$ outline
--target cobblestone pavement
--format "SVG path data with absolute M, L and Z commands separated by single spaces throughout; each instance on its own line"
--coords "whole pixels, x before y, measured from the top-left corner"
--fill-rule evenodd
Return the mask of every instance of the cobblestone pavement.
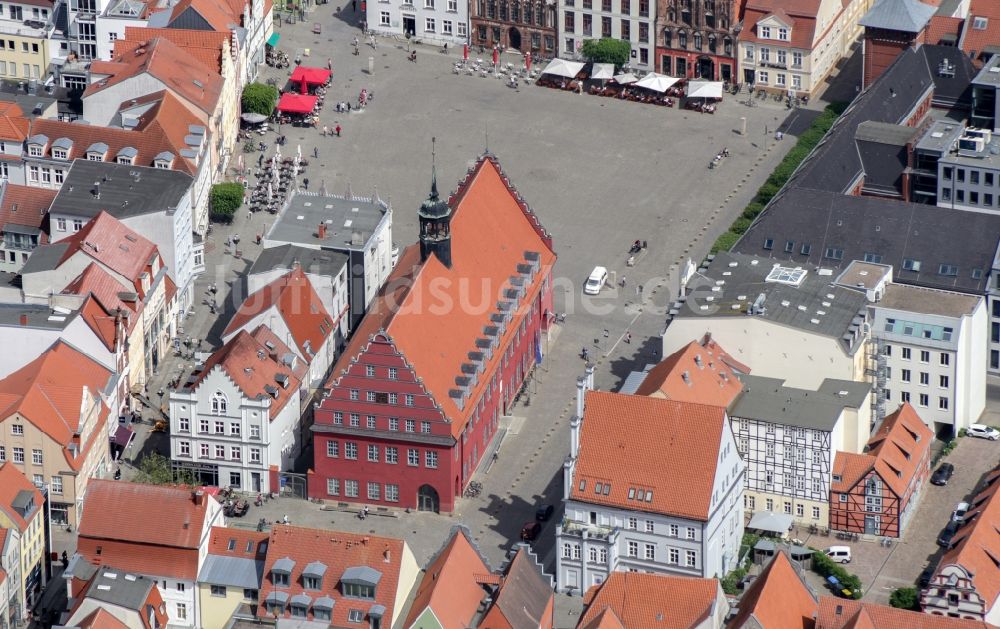
M 320 5 L 303 23 L 280 25 L 281 47 L 291 55 L 310 47 L 306 63 L 324 64 L 331 57 L 335 76 L 319 126 L 341 124 L 343 137 L 324 137 L 316 130 L 284 126 L 286 156 L 300 147 L 309 161 L 310 190 L 324 184 L 330 192 L 368 194 L 375 189 L 394 206 L 394 241 L 404 245 L 415 241 L 416 210 L 430 188 L 430 138 L 437 137 L 437 181 L 448 190 L 486 146 L 497 155 L 509 177 L 553 235 L 559 259 L 555 272 L 556 309 L 568 316 L 553 337 L 528 389 L 530 404 L 518 407 L 494 468 L 480 476 L 485 488 L 480 498 L 459 500 L 454 514 L 398 513 L 396 517 L 371 516 L 363 522 L 350 514 L 324 511 L 311 502 L 284 497 L 252 511 L 243 520 L 252 527 L 261 516 L 273 521 L 286 513 L 296 523 L 405 537 L 421 562 L 439 547 L 452 524 L 464 523 L 496 566 L 540 503 L 557 504 L 557 513 L 545 528 L 536 549 L 554 572 L 553 538 L 562 491 L 561 468 L 568 449 L 568 419 L 572 412 L 576 377 L 581 374 L 580 347 L 589 346 L 597 365 L 596 384 L 601 389 L 615 389 L 632 370 L 659 359 L 659 339 L 666 305 L 672 300 L 667 280 L 671 266 L 690 257 L 697 261 L 743 207 L 794 141 L 793 134 L 816 112 L 787 110 L 770 100 L 750 109 L 730 96 L 713 116 L 528 86 L 512 89 L 495 79 L 452 75 L 451 67 L 461 50 L 446 54 L 418 45 L 418 63 L 406 61 L 405 44 L 389 40 L 351 55 L 356 16 L 339 14 L 333 5 Z M 203 351 L 219 345 L 218 335 L 244 296 L 242 278 L 259 251 L 254 236 L 267 230 L 272 216 L 238 214 L 233 226 L 216 225 L 206 241 L 206 273 L 196 280 L 197 306 L 185 326 L 184 335 L 203 340 Z M 593 266 L 600 264 L 628 282 L 628 291 L 606 290 L 600 297 L 582 300 L 580 288 Z M 166 434 L 150 434 L 148 424 L 140 426 L 129 462 L 151 451 L 169 452 Z M 160 403 L 158 391 L 179 368 L 193 365 L 169 356 L 148 388 L 154 408 Z M 363 87 L 376 96 L 363 112 L 338 115 L 330 112 L 336 100 L 355 100 Z M 201 302 L 210 284 L 217 284 L 223 311 L 217 320 Z M 631 269 L 626 267 L 628 245 L 638 237 L 650 243 Z M 224 251 L 227 237 L 240 234 L 244 254 L 238 259 Z M 717 169 L 707 169 L 711 158 L 725 146 L 732 155 Z M 264 67 L 261 78 L 287 79 L 288 72 Z M 781 142 L 773 141 L 774 130 L 783 122 L 788 133 Z M 322 37 L 310 33 L 313 22 L 322 24 Z M 247 153 L 244 160 L 256 163 L 258 153 Z M 640 300 L 632 287 L 645 286 Z M 262 137 L 273 147 L 274 132 Z M 738 134 L 745 117 L 748 134 Z M 503 61 L 521 62 L 505 54 Z

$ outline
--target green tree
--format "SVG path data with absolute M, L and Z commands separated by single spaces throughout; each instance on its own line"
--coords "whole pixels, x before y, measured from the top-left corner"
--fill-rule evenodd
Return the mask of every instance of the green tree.
M 919 599 L 919 594 L 915 587 L 905 587 L 894 590 L 890 597 L 890 606 L 897 608 L 918 611 L 920 610 Z
M 170 459 L 157 453 L 151 453 L 143 458 L 139 464 L 137 473 L 135 477 L 135 482 L 139 483 L 161 485 L 177 484 L 194 485 L 196 480 L 188 470 L 173 472 Z
M 241 101 L 243 113 L 256 113 L 268 116 L 273 112 L 278 100 L 278 92 L 276 88 L 270 85 L 255 82 L 249 84 L 244 88 Z
M 212 219 L 222 222 L 232 222 L 236 212 L 242 204 L 244 195 L 244 188 L 241 183 L 231 182 L 225 182 L 213 185 L 210 194 L 210 203 Z
M 598 40 L 584 40 L 581 50 L 581 53 L 588 61 L 596 63 L 610 63 L 620 67 L 628 63 L 630 57 L 631 47 L 630 42 L 612 38 L 602 38 Z

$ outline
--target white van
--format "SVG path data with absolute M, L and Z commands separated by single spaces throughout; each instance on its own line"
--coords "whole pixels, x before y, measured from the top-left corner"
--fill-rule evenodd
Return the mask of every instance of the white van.
M 832 546 L 824 550 L 825 554 L 836 563 L 849 563 L 851 560 L 851 548 L 847 546 Z
M 584 293 L 590 295 L 595 295 L 599 294 L 601 290 L 607 282 L 608 275 L 607 268 L 600 266 L 596 266 L 587 280 L 584 287 Z

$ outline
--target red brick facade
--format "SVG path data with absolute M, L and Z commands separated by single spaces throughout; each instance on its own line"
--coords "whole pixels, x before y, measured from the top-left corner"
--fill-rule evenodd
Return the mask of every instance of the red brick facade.
M 474 46 L 481 46 L 489 50 L 498 45 L 502 50 L 515 50 L 525 53 L 530 52 L 534 55 L 547 57 L 556 56 L 556 5 L 542 0 L 472 0 L 469 4 L 471 28 L 471 41 Z
M 736 3 L 732 0 L 659 0 L 657 9 L 656 48 L 656 68 L 658 72 L 672 76 L 720 81 L 736 81 L 736 67 L 737 33 L 732 30 L 738 20 Z
M 866 28 L 864 40 L 863 87 L 868 87 L 895 61 L 899 54 L 907 48 L 925 42 L 926 38 L 926 31 L 917 34 L 881 29 Z

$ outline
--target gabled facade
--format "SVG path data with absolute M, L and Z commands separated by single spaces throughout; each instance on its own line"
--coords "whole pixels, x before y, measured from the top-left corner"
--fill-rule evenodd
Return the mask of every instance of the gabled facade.
M 816 596 L 807 584 L 801 567 L 783 551 L 778 551 L 742 595 L 726 625 L 727 629 L 812 629 L 817 607 Z
M 868 87 L 894 62 L 899 53 L 909 47 L 915 47 L 925 43 L 937 43 L 928 41 L 930 23 L 935 13 L 935 5 L 917 0 L 876 0 L 859 22 L 864 28 L 864 49 L 862 87 Z
M 0 245 L 0 271 L 11 273 L 19 272 L 37 247 L 46 244 L 49 240 L 47 215 L 49 207 L 55 196 L 55 192 L 11 183 L 7 180 L 0 183 L 0 217 L 3 239 Z
M 364 629 L 387 629 L 397 626 L 407 599 L 419 575 L 419 568 L 406 542 L 402 540 L 334 531 L 326 531 L 275 524 L 270 533 L 259 605 L 254 615 L 261 618 L 296 619 L 332 627 L 358 626 Z
M 740 6 L 736 0 L 658 0 L 656 38 L 656 70 L 663 74 L 686 78 L 699 78 L 713 81 L 740 82 L 736 69 L 736 54 Z
M 123 627 L 130 629 L 158 629 L 172 625 L 156 582 L 145 576 L 131 573 L 114 566 L 104 565 L 97 568 L 85 585 L 70 601 L 71 605 L 64 627 L 119 629 Z
M 479 625 L 483 629 L 551 629 L 554 625 L 554 581 L 551 576 L 545 573 L 542 563 L 528 545 L 523 543 L 518 545 L 517 550 L 491 597 L 492 602 L 487 601 L 488 606 Z
M 404 250 L 394 270 L 336 364 L 327 386 L 328 394 L 315 410 L 314 437 L 315 459 L 309 495 L 402 508 L 449 512 L 491 446 L 500 421 L 540 356 L 551 319 L 551 269 L 555 259 L 550 237 L 502 172 L 494 156 L 483 155 L 447 203 L 438 197 L 435 180 L 431 196 L 420 209 L 421 242 Z M 454 307 L 431 303 L 445 296 Z M 460 307 L 465 303 L 485 304 L 489 307 Z
M 14 184 L 25 185 L 25 175 L 24 166 L 21 159 L 23 143 L 28 136 L 30 123 L 23 110 L 17 103 L 6 101 L 0 103 L 0 180 L 6 180 Z
M 995 626 L 1000 618 L 1000 568 L 996 561 L 1000 551 L 996 527 L 997 515 L 1000 511 L 1000 499 L 996 498 L 1000 484 L 1000 469 L 996 468 L 987 475 L 985 488 L 975 496 L 954 537 L 951 545 L 939 562 L 937 570 L 930 583 L 921 593 L 920 603 L 924 612 L 931 615 L 963 618 L 982 621 Z
M 18 555 L 21 563 L 16 572 L 20 575 L 20 580 L 12 585 L 18 589 L 18 600 L 24 603 L 18 613 L 20 618 L 26 618 L 28 613 L 39 599 L 46 583 L 45 570 L 45 557 L 48 547 L 46 536 L 46 511 L 45 498 L 39 488 L 11 463 L 5 463 L 0 466 L 0 526 L 6 529 L 18 532 L 14 538 L 19 545 Z
M 556 56 L 557 36 L 557 14 L 555 4 L 544 0 L 506 3 L 495 0 L 476 0 L 469 3 L 470 20 L 472 32 L 471 43 L 486 48 L 498 47 L 502 50 L 512 49 L 538 57 Z
M 840 451 L 861 453 L 870 436 L 872 391 L 869 384 L 838 380 L 825 380 L 816 391 L 785 386 L 781 380 L 742 375 L 743 393 L 729 408 L 732 430 L 747 468 L 744 503 L 749 512 L 769 511 L 791 515 L 798 523 L 825 526 L 829 520 L 829 500 L 834 460 Z
M 108 429 L 109 409 L 104 400 L 113 373 L 61 340 L 30 363 L 0 380 L 0 456 L 10 462 L 37 486 L 48 486 L 49 509 L 53 523 L 76 526 L 84 498 L 93 479 L 101 478 L 110 472 Z
M 444 545 L 428 563 L 414 593 L 414 600 L 410 607 L 408 616 L 403 626 L 407 629 L 440 629 L 473 626 L 478 620 L 482 602 L 486 594 L 481 578 L 492 573 L 489 564 L 472 541 L 470 532 L 464 526 L 457 526 L 452 529 L 451 535 Z
M 291 469 L 303 446 L 304 432 L 300 424 L 301 400 L 305 399 L 305 366 L 274 332 L 261 324 L 253 334 L 240 330 L 209 358 L 194 379 L 170 395 L 171 439 L 171 455 L 175 468 L 192 471 L 205 484 L 255 493 L 278 493 L 280 489 L 277 472 Z
M 564 465 L 564 489 L 565 519 L 556 532 L 558 590 L 562 592 L 580 592 L 603 582 L 614 571 L 636 570 L 704 578 L 726 574 L 735 567 L 744 526 L 743 509 L 744 464 L 739 455 L 724 407 L 594 391 L 584 392 L 591 385 L 592 373 L 578 381 L 577 413 L 571 420 L 570 454 Z
M 201 490 L 101 480 L 94 483 L 85 502 L 78 530 L 77 563 L 88 563 L 102 571 L 108 566 L 148 578 L 155 583 L 173 627 L 201 627 L 201 619 L 196 580 L 208 554 L 210 533 L 213 527 L 225 525 L 221 504 Z M 157 526 L 149 526 L 151 514 L 155 514 Z M 70 597 L 77 596 L 70 581 Z
M 892 537 L 902 536 L 919 500 L 920 493 L 930 472 L 930 449 L 933 436 L 913 407 L 906 403 L 886 418 L 870 439 L 864 454 L 839 452 L 834 460 L 833 477 L 830 498 L 830 529 L 869 535 Z
M 906 627 L 910 629 L 988 629 L 994 625 L 979 621 L 965 618 L 923 614 L 919 612 L 859 601 L 830 596 L 821 596 L 815 622 L 814 629 L 853 629 L 863 627 Z

